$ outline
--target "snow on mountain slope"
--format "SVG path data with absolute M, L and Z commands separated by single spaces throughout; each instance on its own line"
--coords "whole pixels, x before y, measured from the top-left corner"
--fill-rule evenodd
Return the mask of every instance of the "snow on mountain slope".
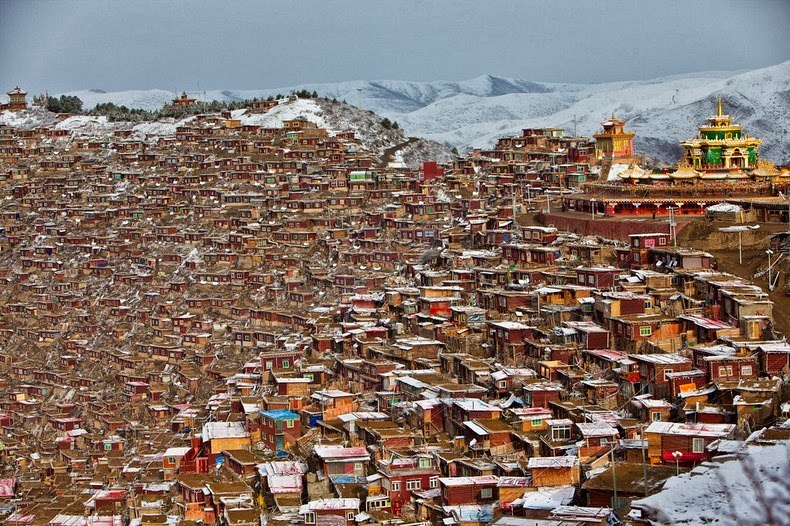
M 227 101 L 291 93 L 296 90 L 316 91 L 320 96 L 343 100 L 399 122 L 406 135 L 424 137 L 461 148 L 490 146 L 502 135 L 518 133 L 525 127 L 564 127 L 566 132 L 589 136 L 600 128 L 600 122 L 613 113 L 629 121 L 627 126 L 637 134 L 635 141 L 638 152 L 667 161 L 674 160 L 679 150 L 677 143 L 693 136 L 704 119 L 715 111 L 715 100 L 719 95 L 724 99 L 725 109 L 750 134 L 763 140 L 762 154 L 776 163 L 790 163 L 790 140 L 786 131 L 790 126 L 790 61 L 778 65 L 748 72 L 707 72 L 680 75 L 645 81 L 631 81 L 600 84 L 550 84 L 486 75 L 461 82 L 358 81 L 329 84 L 309 84 L 277 89 L 188 92 L 199 99 Z M 174 97 L 175 93 L 160 90 L 101 93 L 93 90 L 68 93 L 81 97 L 87 109 L 99 102 L 110 101 L 132 107 L 157 108 Z
M 83 109 L 90 109 L 101 103 L 112 103 L 119 106 L 123 105 L 129 108 L 140 108 L 148 110 L 160 109 L 165 104 L 170 104 L 175 97 L 176 99 L 176 94 L 169 91 L 156 89 L 152 90 L 132 90 L 113 92 L 107 92 L 95 90 L 85 90 L 70 92 L 65 94 L 79 97 L 83 102 Z

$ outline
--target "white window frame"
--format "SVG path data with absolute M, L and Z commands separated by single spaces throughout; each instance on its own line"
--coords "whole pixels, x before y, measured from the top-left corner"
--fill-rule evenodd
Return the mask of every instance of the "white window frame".
M 429 480 L 429 487 L 431 488 L 435 488 L 439 487 L 439 478 L 437 477 L 431 477 Z
M 390 485 L 391 487 L 391 491 L 394 492 L 400 492 L 400 481 L 391 481 Z
M 352 511 L 348 511 L 346 514 L 346 519 L 349 521 L 353 521 L 355 517 L 355 513 Z
M 662 413 L 659 411 L 655 411 L 651 412 L 651 421 L 656 422 L 661 422 L 662 420 Z
M 644 337 L 648 337 L 652 335 L 652 330 L 650 326 L 640 326 L 639 328 L 639 332 L 640 336 Z
M 569 440 L 571 436 L 571 431 L 570 426 L 557 426 L 551 428 L 552 441 Z
M 751 376 L 753 373 L 753 366 L 751 365 L 743 365 L 741 368 L 741 375 L 746 376 Z
M 705 443 L 703 438 L 693 438 L 692 441 L 692 452 L 695 453 L 704 453 L 705 449 Z
M 305 524 L 316 524 L 316 513 L 314 512 L 307 512 L 305 515 L 305 521 L 304 519 Z
M 417 479 L 413 480 L 407 480 L 406 485 L 406 489 L 409 490 L 420 490 L 421 488 L 421 480 Z
M 493 489 L 491 488 L 482 488 L 481 491 L 481 498 L 492 498 L 493 496 Z

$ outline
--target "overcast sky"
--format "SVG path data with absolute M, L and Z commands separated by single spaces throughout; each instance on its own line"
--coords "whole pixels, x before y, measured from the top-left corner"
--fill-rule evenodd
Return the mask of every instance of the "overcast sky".
M 32 93 L 97 88 L 108 91 L 159 88 L 175 91 L 188 90 L 278 88 L 304 83 L 356 80 L 459 80 L 489 74 L 539 81 L 596 82 L 649 78 L 696 71 L 754 69 L 790 60 L 790 0 L 510 0 L 378 0 L 178 1 L 156 0 L 0 0 L 0 75 L 2 92 L 18 84 Z

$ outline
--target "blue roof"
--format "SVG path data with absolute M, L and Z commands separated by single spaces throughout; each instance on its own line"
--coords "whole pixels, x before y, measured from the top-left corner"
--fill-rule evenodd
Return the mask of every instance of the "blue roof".
M 299 419 L 299 415 L 291 411 L 287 410 L 269 410 L 267 411 L 260 411 L 261 415 L 274 420 L 282 420 Z

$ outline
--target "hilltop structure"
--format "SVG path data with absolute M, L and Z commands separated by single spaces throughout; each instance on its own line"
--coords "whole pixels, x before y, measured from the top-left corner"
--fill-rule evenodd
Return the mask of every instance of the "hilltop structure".
M 15 112 L 27 109 L 27 103 L 26 98 L 27 92 L 21 89 L 17 86 L 12 90 L 7 93 L 10 102 L 0 105 L 0 111 L 6 110 Z
M 186 107 L 196 103 L 196 99 L 188 96 L 186 92 L 182 92 L 181 96 L 172 100 L 172 105 L 178 107 Z

